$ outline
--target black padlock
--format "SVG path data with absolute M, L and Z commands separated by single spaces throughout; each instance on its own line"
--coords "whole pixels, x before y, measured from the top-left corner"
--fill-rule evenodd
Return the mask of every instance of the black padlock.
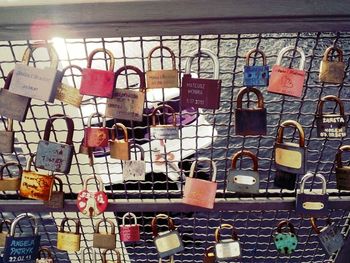
M 350 166 L 343 166 L 342 161 L 342 154 L 345 150 L 346 151 L 350 152 L 350 145 L 344 145 L 340 147 L 336 155 L 336 175 L 337 189 L 342 190 L 350 190 Z
M 277 170 L 276 173 L 274 180 L 274 186 L 275 186 L 282 189 L 293 190 L 295 189 L 296 179 L 297 179 L 297 175 L 292 173 Z

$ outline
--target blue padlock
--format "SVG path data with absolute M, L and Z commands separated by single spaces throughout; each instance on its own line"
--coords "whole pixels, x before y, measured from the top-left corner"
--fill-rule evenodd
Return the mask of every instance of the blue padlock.
M 257 49 L 251 49 L 246 55 L 246 64 L 244 67 L 244 71 L 243 86 L 251 87 L 254 86 L 268 86 L 269 82 L 269 66 L 267 65 L 266 56 L 261 50 Z M 261 66 L 249 65 L 249 61 L 253 54 L 257 54 L 257 53 L 261 54 L 262 59 L 263 61 L 263 65 Z

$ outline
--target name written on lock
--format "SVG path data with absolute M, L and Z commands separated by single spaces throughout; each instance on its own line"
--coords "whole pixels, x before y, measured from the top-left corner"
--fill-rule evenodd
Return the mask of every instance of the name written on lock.
M 345 121 L 343 117 L 339 116 L 337 117 L 326 117 L 322 118 L 323 123 L 345 123 Z

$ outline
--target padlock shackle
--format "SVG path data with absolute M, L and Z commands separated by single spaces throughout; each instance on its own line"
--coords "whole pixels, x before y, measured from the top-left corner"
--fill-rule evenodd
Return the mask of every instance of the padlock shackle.
M 283 138 L 284 128 L 289 127 L 293 127 L 297 129 L 299 133 L 299 145 L 300 147 L 304 147 L 305 145 L 305 136 L 303 128 L 299 123 L 293 120 L 287 120 L 283 122 L 282 122 L 279 127 L 278 129 L 277 136 L 277 142 L 279 143 L 283 143 Z
M 217 169 L 216 163 L 212 160 L 208 158 L 204 157 L 201 157 L 199 158 L 191 164 L 189 177 L 194 177 L 194 172 L 196 168 L 197 164 L 197 163 L 202 162 L 207 162 L 211 165 L 212 173 L 211 181 L 214 182 L 216 181 Z M 210 167 L 209 170 L 210 172 Z
M 33 161 L 35 156 L 36 158 L 36 153 L 30 153 L 29 157 L 26 163 L 26 166 L 25 171 L 26 171 L 30 172 L 31 170 L 31 166 L 33 162 L 35 167 L 35 164 Z
M 125 213 L 122 219 L 122 225 L 125 226 L 125 221 L 126 217 L 133 218 L 134 220 L 134 225 L 137 225 L 137 219 L 135 214 L 130 212 L 126 213 Z M 130 223 L 129 225 L 131 225 Z
M 23 213 L 19 215 L 13 220 L 13 221 L 11 225 L 10 232 L 10 236 L 14 237 L 15 234 L 15 230 L 17 225 L 19 221 L 24 219 L 27 218 L 33 220 L 34 224 L 34 235 L 37 236 L 38 234 L 38 221 L 34 214 L 30 213 Z
M 215 242 L 218 243 L 220 242 L 221 235 L 220 232 L 221 229 L 232 229 L 232 238 L 234 241 L 238 241 L 238 237 L 236 229 L 234 226 L 235 225 L 227 224 L 221 224 L 220 226 L 216 228 L 215 233 Z
M 55 120 L 61 119 L 65 120 L 67 128 L 67 134 L 65 144 L 69 145 L 73 145 L 73 138 L 74 128 L 74 124 L 73 120 L 69 117 L 64 115 L 65 114 L 56 114 L 49 117 L 51 118 L 47 120 L 45 128 L 43 140 L 45 141 L 49 141 L 50 137 L 51 130 L 53 129 L 53 124 Z
M 138 144 L 134 143 L 131 143 L 129 147 L 130 153 L 131 153 L 131 149 L 133 149 L 134 148 L 139 150 L 141 154 L 141 160 L 144 161 L 145 157 L 145 152 L 142 146 Z M 129 155 L 131 156 L 131 154 Z
M 277 231 L 278 233 L 282 233 L 282 228 L 284 227 L 288 227 L 291 233 L 295 234 L 295 230 L 294 226 L 291 222 L 287 220 L 282 220 L 284 221 L 279 222 L 277 226 Z
M 236 153 L 232 156 L 231 169 L 234 169 L 234 171 L 237 167 L 237 162 L 238 158 L 245 156 L 249 157 L 253 162 L 253 169 L 254 171 L 258 171 L 258 159 L 256 155 L 250 151 L 246 150 L 242 150 L 242 151 Z
M 175 261 L 174 260 L 174 256 L 172 256 L 174 255 L 170 256 L 170 260 L 169 260 L 164 261 L 166 260 L 162 258 L 159 258 L 158 263 L 164 263 L 162 262 L 170 263 L 174 263 Z
M 172 61 L 172 70 L 176 70 L 176 66 L 175 55 L 173 51 L 168 47 L 160 45 L 161 46 L 157 46 L 150 50 L 149 54 L 148 52 L 148 57 L 147 61 L 148 65 L 148 71 L 152 71 L 152 66 L 151 61 L 153 53 L 158 49 L 163 49 L 167 50 L 170 54 Z
M 82 263 L 85 263 L 85 254 L 87 253 L 83 253 L 86 251 L 84 250 L 88 250 L 89 253 L 91 251 L 92 256 L 92 260 L 94 261 L 88 263 L 96 263 L 96 253 L 94 249 L 95 248 L 89 247 L 85 247 L 85 248 L 81 250 L 81 253 Z
M 103 120 L 103 126 L 101 127 L 106 127 L 106 119 L 105 115 L 101 113 L 96 112 L 92 114 L 91 114 L 88 119 L 87 126 L 88 128 L 91 127 L 92 118 L 94 117 L 98 117 L 96 118 L 101 117 Z
M 337 166 L 338 168 L 342 168 L 343 167 L 342 162 L 342 153 L 345 152 L 350 152 L 350 145 L 344 145 L 339 148 L 337 153 L 336 154 L 336 160 Z
M 329 101 L 333 101 L 334 102 L 338 105 L 339 105 L 339 109 L 340 115 L 344 116 L 345 114 L 344 105 L 341 99 L 336 96 L 332 95 L 327 95 L 329 96 L 324 96 L 320 101 L 317 108 L 317 113 L 320 117 L 321 116 L 323 115 L 323 111 L 324 103 Z
M 317 218 L 313 217 L 311 217 L 310 220 L 312 227 L 312 228 L 316 234 L 320 234 L 321 232 L 320 228 L 317 225 Z M 329 217 L 325 220 L 327 221 L 327 226 L 330 226 L 332 223 L 331 219 Z
M 151 224 L 153 235 L 154 238 L 158 236 L 157 220 L 160 219 L 166 219 L 168 223 L 168 227 L 170 231 L 171 231 L 175 230 L 175 226 L 172 218 L 165 214 L 157 214 L 152 220 Z
M 56 182 L 58 182 L 59 190 L 59 192 L 63 192 L 63 182 L 58 176 L 54 176 L 54 185 L 57 186 Z
M 11 70 L 6 77 L 3 89 L 8 90 L 9 90 L 9 89 L 12 79 L 14 71 L 15 70 Z
M 29 65 L 30 58 L 33 54 L 36 49 L 41 48 L 46 48 L 48 52 L 48 54 L 50 58 L 50 68 L 58 69 L 58 55 L 56 51 L 52 45 L 44 42 L 37 42 L 28 46 L 28 47 L 25 51 L 22 58 L 22 62 L 27 65 Z
M 113 252 L 117 255 L 117 259 L 116 263 L 121 263 L 121 257 L 120 252 L 116 249 L 107 249 L 103 251 L 102 254 L 102 263 L 107 263 L 107 252 L 109 251 Z
M 124 135 L 124 142 L 127 143 L 128 143 L 128 134 L 126 126 L 121 123 L 115 123 L 112 127 L 111 136 L 110 140 L 113 141 L 117 140 L 116 139 L 116 134 L 118 129 L 122 130 Z
M 172 114 L 172 126 L 176 127 L 176 114 L 175 110 L 169 105 L 165 104 L 160 106 L 159 106 L 154 109 L 151 115 L 152 119 L 152 126 L 156 126 L 156 115 L 157 111 L 160 111 L 160 109 L 165 109 L 169 109 Z M 163 110 L 163 114 L 165 114 L 167 113 Z
M 53 259 L 51 251 L 46 247 L 41 247 L 39 250 L 38 255 L 38 259 L 41 259 L 41 254 L 44 254 L 45 258 L 48 259 Z M 45 254 L 46 252 L 47 256 Z
M 111 234 L 115 234 L 115 225 L 113 221 L 109 219 L 102 219 L 98 221 L 95 227 L 96 227 L 95 233 L 100 233 L 99 229 L 101 224 L 102 223 L 104 222 L 107 226 L 107 222 L 111 227 Z M 108 235 L 108 232 L 107 233 Z
M 314 177 L 314 176 L 319 179 L 322 183 L 322 194 L 325 195 L 327 190 L 326 187 L 326 180 L 324 176 L 318 173 L 319 174 L 315 174 L 315 175 L 310 172 L 309 172 L 303 176 L 300 183 L 300 193 L 303 194 L 305 189 L 305 185 L 306 181 Z
M 138 68 L 134 66 L 130 65 L 126 65 L 118 69 L 115 73 L 115 88 L 116 86 L 117 80 L 121 73 L 125 71 L 130 70 L 134 71 L 139 77 L 140 84 L 139 85 L 139 89 L 141 92 L 145 92 L 146 90 L 145 74 Z
M 103 189 L 103 182 L 100 176 L 96 175 L 97 176 L 92 175 L 90 176 L 89 176 L 84 180 L 83 189 L 83 190 L 87 190 L 88 183 L 90 180 L 94 180 L 95 179 L 99 184 L 99 191 L 102 191 Z
M 80 66 L 74 65 L 70 65 L 68 66 L 64 68 L 63 68 L 61 72 L 62 72 L 62 76 L 64 76 L 65 72 L 69 69 L 77 69 L 82 75 L 83 70 Z
M 75 233 L 76 234 L 80 234 L 80 231 L 81 223 L 79 219 L 77 219 L 65 217 L 66 218 L 62 219 L 60 227 L 59 232 L 64 233 L 65 233 L 64 229 L 65 223 L 69 221 L 73 221 L 75 225 L 76 228 Z
M 281 65 L 282 59 L 285 54 L 286 53 L 290 51 L 294 51 L 294 50 L 300 54 L 301 58 L 299 66 L 299 70 L 304 70 L 305 62 L 306 59 L 304 51 L 299 47 L 291 46 L 287 46 L 280 50 L 280 51 L 277 57 L 276 64 L 277 65 Z
M 243 101 L 242 103 L 243 97 L 246 93 L 247 95 L 252 92 L 253 93 L 257 96 L 258 102 L 257 100 L 258 109 L 263 109 L 264 107 L 264 99 L 262 93 L 258 89 L 250 87 L 244 87 L 246 88 L 241 88 L 237 96 L 237 109 L 242 109 L 243 107 Z
M 11 226 L 12 222 L 12 221 L 8 219 L 4 219 L 6 220 L 1 220 L 0 223 L 0 233 L 4 232 L 3 231 L 3 226 L 4 224 L 8 227 L 9 231 Z
M 340 47 L 333 46 L 328 47 L 325 51 L 324 54 L 324 55 L 322 60 L 325 61 L 329 61 L 328 58 L 331 52 L 337 52 L 338 54 L 338 62 L 343 62 L 343 53 L 342 49 L 338 48 Z
M 214 65 L 214 68 L 213 79 L 219 79 L 219 70 L 220 72 L 219 60 L 218 58 L 211 50 L 202 48 L 204 49 L 197 50 L 190 53 L 189 57 L 186 61 L 185 70 L 185 74 L 191 74 L 191 67 L 193 60 L 197 57 L 201 57 L 202 54 L 206 55 L 210 57 Z
M 249 61 L 253 53 L 254 54 L 261 54 L 261 56 L 263 61 L 263 65 L 264 67 L 267 63 L 266 57 L 265 53 L 261 50 L 257 48 L 253 49 L 252 49 L 247 52 L 246 57 L 246 66 L 249 66 Z
M 0 180 L 4 179 L 3 178 L 3 175 L 4 169 L 10 167 L 10 166 L 14 166 L 18 167 L 18 174 L 20 179 L 22 177 L 23 169 L 20 163 L 11 161 L 12 162 L 7 162 L 4 164 L 0 166 Z
M 108 71 L 114 71 L 115 62 L 115 58 L 112 52 L 109 50 L 102 48 L 96 48 L 98 49 L 94 49 L 89 55 L 87 61 L 87 68 L 91 68 L 92 64 L 93 57 L 98 53 L 100 52 L 104 53 L 108 55 L 110 59 L 110 62 Z

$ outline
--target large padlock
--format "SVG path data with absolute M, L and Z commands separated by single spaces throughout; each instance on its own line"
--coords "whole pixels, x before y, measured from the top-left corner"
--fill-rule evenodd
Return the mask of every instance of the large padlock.
M 184 250 L 184 246 L 179 234 L 179 233 L 176 229 L 172 218 L 164 214 L 157 214 L 152 220 L 151 225 L 154 239 L 154 243 L 157 250 L 160 258 L 163 258 L 171 256 Z M 158 233 L 158 229 L 157 220 L 159 219 L 163 219 L 167 220 L 168 231 Z
M 258 168 L 258 160 L 255 154 L 251 152 L 246 150 L 241 151 L 236 153 L 232 156 L 232 160 L 231 171 L 227 178 L 227 191 L 231 191 L 239 193 L 253 193 L 251 194 L 259 193 L 259 186 L 260 182 Z M 244 156 L 246 156 L 251 158 L 253 162 L 253 171 L 249 171 L 240 169 L 237 169 L 237 159 Z
M 95 227 L 95 230 L 93 236 L 93 247 L 95 248 L 99 248 L 112 249 L 116 248 L 116 238 L 115 225 L 112 220 L 106 219 L 103 219 L 99 220 Z M 101 233 L 100 230 L 100 225 L 104 222 L 106 225 L 107 223 L 111 226 L 111 230 L 110 233 L 106 232 L 107 233 Z
M 54 176 L 41 174 L 31 171 L 31 165 L 35 154 L 31 154 L 31 155 L 27 162 L 26 169 L 23 171 L 21 181 L 19 192 L 20 196 L 32 199 L 47 201 L 50 200 L 52 190 L 54 182 Z
M 37 257 L 39 250 L 41 236 L 38 233 L 38 225 L 37 218 L 33 214 L 29 213 L 23 213 L 16 217 L 11 225 L 10 234 L 6 238 L 5 247 L 4 251 L 3 262 L 17 262 L 15 263 L 24 262 L 33 262 Z M 34 225 L 34 229 L 33 234 L 29 236 L 25 236 L 21 235 L 19 236 L 15 236 L 15 230 L 18 222 L 26 218 L 33 220 Z
M 237 232 L 234 226 L 229 224 L 221 224 L 220 226 L 216 228 L 215 233 L 215 255 L 217 260 L 228 260 L 235 259 L 241 257 L 241 246 L 239 241 L 238 238 Z M 232 229 L 232 233 L 231 238 L 227 239 L 221 240 L 221 235 L 219 231 L 223 229 Z
M 219 80 L 219 72 L 220 70 L 218 57 L 211 51 L 207 49 L 201 49 L 199 52 L 195 51 L 190 54 L 188 59 L 186 62 L 186 66 L 185 73 L 182 79 L 181 98 L 181 102 L 182 108 L 188 108 L 193 107 L 197 109 L 199 108 L 212 109 L 218 109 L 220 106 L 221 84 L 221 80 Z M 191 73 L 191 65 L 195 57 L 203 55 L 203 54 L 210 57 L 214 65 L 214 74 L 213 79 L 196 78 L 192 78 Z
M 44 247 L 42 247 L 39 249 L 38 256 L 35 262 L 38 263 L 53 263 L 54 261 L 53 262 L 53 257 L 51 252 L 48 248 Z M 41 255 L 44 254 L 44 256 L 42 259 Z
M 290 96 L 294 97 L 301 98 L 303 92 L 303 88 L 305 76 L 304 66 L 305 64 L 305 55 L 302 49 L 298 47 L 296 48 L 293 46 L 289 46 L 282 49 L 279 53 L 275 65 L 273 66 L 269 81 L 269 85 L 267 91 L 273 93 Z M 282 59 L 283 55 L 290 51 L 295 51 L 299 53 L 301 57 L 301 60 L 299 65 L 299 69 L 292 68 L 286 67 L 281 66 Z
M 288 120 L 281 123 L 278 129 L 277 139 L 275 145 L 274 149 L 275 157 L 275 165 L 276 169 L 282 171 L 290 173 L 299 174 L 303 174 L 306 172 L 307 156 L 307 149 L 305 146 L 305 136 L 303 128 L 299 123 L 293 120 Z M 299 134 L 299 144 L 288 142 L 283 142 L 283 136 L 285 127 L 293 127 L 297 129 Z
M 264 108 L 264 99 L 262 93 L 258 89 L 252 88 L 242 88 L 239 92 L 237 98 L 237 107 L 235 110 L 235 127 L 237 135 L 266 135 L 267 129 L 267 115 L 266 108 Z M 242 103 L 243 97 L 246 93 L 249 96 L 250 93 L 254 93 L 257 97 L 258 101 L 257 104 L 257 108 L 243 108 Z
M 154 88 L 175 88 L 179 87 L 178 80 L 179 82 L 179 76 L 178 71 L 176 68 L 175 55 L 173 51 L 169 48 L 165 46 L 157 46 L 150 51 L 148 55 L 148 70 L 146 73 L 147 88 L 153 89 Z M 165 69 L 159 70 L 152 70 L 152 66 L 151 61 L 153 53 L 159 49 L 163 49 L 167 50 L 170 54 L 172 62 L 172 69 L 164 70 Z
M 339 149 L 336 155 L 336 177 L 337 189 L 342 190 L 350 190 L 350 166 L 343 166 L 342 161 L 342 156 L 343 152 L 350 152 L 350 145 L 344 145 L 339 148 Z
M 112 130 L 111 137 L 109 142 L 110 148 L 110 157 L 113 158 L 123 160 L 129 160 L 130 158 L 130 152 L 128 136 L 127 128 L 121 123 L 117 123 L 113 125 Z M 124 139 L 120 140 L 116 139 L 117 135 L 116 134 L 118 129 L 122 130 L 123 132 Z
M 133 66 L 129 65 L 122 67 L 115 72 L 116 84 L 119 75 L 124 71 L 130 70 L 135 72 L 139 77 L 139 90 L 134 90 L 128 89 L 130 85 L 126 88 L 122 89 L 118 88 L 114 90 L 113 98 L 107 99 L 106 110 L 105 115 L 108 117 L 116 118 L 125 120 L 142 121 L 143 117 L 146 87 L 145 82 L 145 76 L 143 72 L 138 68 Z
M 264 52 L 258 49 L 253 49 L 249 51 L 248 51 L 246 55 L 246 64 L 244 67 L 243 74 L 243 86 L 251 87 L 256 86 L 260 87 L 264 86 L 268 86 L 269 80 L 269 67 L 267 64 L 266 56 Z M 263 62 L 264 63 L 260 66 L 253 65 L 251 66 L 249 65 L 249 61 L 253 54 L 256 55 L 256 54 L 260 54 L 262 58 Z
M 275 186 L 282 189 L 293 190 L 295 189 L 296 179 L 297 179 L 297 175 L 293 173 L 289 173 L 284 171 L 281 171 L 277 170 L 276 173 L 274 180 L 274 186 Z
M 78 89 L 65 83 L 61 82 L 59 87 L 58 87 L 56 95 L 56 99 L 60 101 L 79 108 L 81 104 L 83 97 Z M 82 68 L 78 66 L 74 65 L 66 66 L 62 71 L 63 76 L 65 72 L 69 69 L 77 69 L 82 75 Z
M 217 171 L 216 163 L 208 158 L 199 158 L 198 160 L 193 162 L 190 169 L 190 175 L 186 179 L 184 189 L 183 203 L 190 205 L 195 206 L 211 209 L 213 209 L 214 206 L 217 187 L 216 177 Z M 211 179 L 210 181 L 193 177 L 196 166 L 200 162 L 207 162 L 211 165 L 210 169 L 211 175 Z
M 84 131 L 84 145 L 87 147 L 106 147 L 108 146 L 109 136 L 109 131 L 107 127 L 106 126 L 106 119 L 104 115 L 99 113 L 94 113 L 89 116 L 87 126 Z M 103 120 L 103 126 L 101 127 L 91 127 L 91 122 L 93 117 L 101 117 Z
M 7 75 L 3 89 L 0 89 L 0 115 L 15 120 L 22 122 L 24 122 L 26 119 L 27 114 L 31 100 L 30 98 L 23 96 L 15 94 L 9 91 L 9 89 L 13 74 L 13 70 L 12 69 Z
M 120 252 L 116 249 L 107 249 L 102 252 L 102 263 L 122 263 L 121 258 Z M 107 260 L 107 253 L 109 250 L 112 254 L 116 254 L 116 260 Z
M 136 242 L 140 241 L 140 227 L 138 223 L 137 225 L 137 219 L 135 215 L 135 214 L 129 212 L 125 214 L 124 215 L 122 219 L 122 224 L 120 227 L 120 240 L 124 242 Z M 125 222 L 126 217 L 132 218 L 134 220 L 134 224 L 130 224 L 126 225 Z
M 345 64 L 343 60 L 343 52 L 340 48 L 333 46 L 327 48 L 325 52 L 322 60 L 320 66 L 319 80 L 322 82 L 330 83 L 335 84 L 342 84 L 344 80 Z M 330 54 L 335 51 L 338 53 L 338 61 L 329 61 L 328 58 Z
M 64 206 L 64 196 L 65 194 L 63 190 L 63 183 L 61 179 L 59 177 L 55 176 L 54 179 L 54 184 L 57 189 L 55 190 L 57 191 L 52 191 L 50 200 L 44 202 L 45 205 L 52 208 L 63 208 Z M 57 181 L 58 185 L 56 183 Z
M 22 63 L 16 63 L 13 75 L 9 89 L 11 93 L 48 102 L 54 102 L 58 86 L 61 81 L 63 76 L 61 72 L 57 70 L 58 64 L 58 56 L 56 51 L 51 44 L 43 43 L 36 43 L 27 48 L 23 56 Z M 32 55 L 35 50 L 42 47 L 47 49 L 51 64 L 49 68 L 44 68 L 42 69 L 28 66 L 30 59 Z
M 23 173 L 23 169 L 20 163 L 14 162 L 8 162 L 1 166 L 0 167 L 0 191 L 16 191 L 20 189 L 21 179 Z M 8 176 L 4 178 L 4 171 L 5 167 L 7 169 L 12 166 L 16 166 L 18 169 L 18 175 L 14 177 L 10 177 Z
M 308 193 L 304 193 L 305 185 L 306 181 L 310 179 L 314 178 L 314 176 L 312 173 L 308 173 L 302 177 L 300 185 L 300 191 L 296 197 L 296 212 L 302 216 L 317 217 L 322 216 L 326 216 L 328 213 L 328 203 L 329 197 L 326 191 L 326 180 L 323 175 L 319 174 L 314 175 L 321 181 L 322 185 L 322 194 Z
M 203 259 L 203 263 L 215 263 L 216 261 L 215 251 L 215 247 L 213 246 L 211 246 L 207 248 L 206 247 Z
M 84 181 L 84 183 L 83 190 L 79 192 L 77 199 L 77 206 L 80 211 L 81 212 L 85 215 L 87 215 L 90 217 L 94 217 L 102 213 L 106 210 L 108 203 L 108 199 L 107 195 L 103 191 L 104 188 L 102 180 L 99 176 L 88 176 Z M 95 192 L 92 192 L 87 189 L 88 183 L 90 180 L 94 180 L 98 182 L 99 184 L 99 191 Z
M 329 256 L 330 256 L 338 250 L 341 249 L 344 244 L 344 237 L 342 233 L 341 232 L 341 228 L 337 226 L 336 226 L 335 222 L 331 222 L 330 220 L 326 220 L 328 221 L 326 226 L 321 229 L 319 229 L 316 222 L 316 218 L 313 217 L 309 220 L 311 220 L 312 227 L 315 232 L 316 233 L 321 244 L 324 249 Z
M 3 248 L 5 246 L 6 238 L 7 237 L 9 233 L 8 231 L 4 231 L 4 225 L 6 225 L 7 229 L 10 230 L 11 224 L 12 222 L 8 219 L 4 219 L 6 220 L 1 220 L 0 225 L 0 248 Z
M 98 97 L 111 98 L 113 97 L 113 91 L 115 83 L 114 68 L 115 63 L 115 59 L 112 52 L 106 49 L 99 48 L 94 50 L 89 54 L 87 64 L 87 68 L 83 69 L 81 84 L 80 89 L 80 94 L 94 96 Z M 99 51 L 108 55 L 110 60 L 109 70 L 107 72 L 106 70 L 94 69 L 91 68 L 94 55 L 98 53 Z
M 15 134 L 13 130 L 13 120 L 11 119 L 7 119 L 7 125 L 5 128 L 5 130 L 0 131 L 0 153 L 12 153 L 14 150 L 14 134 Z
M 69 252 L 78 252 L 80 249 L 80 245 L 81 237 L 80 230 L 81 224 L 79 219 L 74 219 L 65 217 L 62 221 L 60 227 L 59 231 L 57 234 L 57 249 L 63 250 Z M 73 221 L 75 225 L 75 232 L 68 232 L 64 231 L 65 223 L 69 221 Z
M 74 151 L 73 140 L 74 127 L 74 123 L 72 119 L 62 114 L 56 114 L 51 117 L 46 123 L 43 140 L 40 140 L 37 149 L 35 163 L 35 167 L 47 170 L 67 174 L 70 172 L 71 164 Z M 65 143 L 61 143 L 49 141 L 50 139 L 50 133 L 53 128 L 53 124 L 57 119 L 61 119 L 65 120 L 67 127 L 67 135 Z
M 318 105 L 317 110 L 316 120 L 317 128 L 317 136 L 323 138 L 338 138 L 345 137 L 347 133 L 347 126 L 344 108 L 343 102 L 337 97 L 332 95 L 329 95 L 322 98 Z M 326 114 L 323 113 L 323 107 L 325 102 L 332 101 L 336 103 L 339 108 L 339 114 L 330 113 Z
M 152 124 L 150 128 L 151 138 L 154 139 L 178 139 L 179 137 L 179 128 L 177 127 L 176 120 L 176 114 L 174 109 L 170 106 L 166 104 L 159 106 L 153 110 L 152 115 Z M 163 109 L 163 115 L 167 115 L 169 113 L 164 110 L 167 109 L 171 112 L 172 116 L 172 124 L 167 124 L 159 125 L 161 124 L 156 124 L 156 113 L 161 109 Z
M 295 232 L 294 225 L 290 222 L 287 220 L 283 220 L 285 221 L 282 221 L 278 224 L 277 229 L 273 236 L 274 243 L 278 252 L 282 254 L 289 255 L 293 253 L 296 249 L 298 242 L 298 238 Z M 283 228 L 288 228 L 288 231 L 284 231 Z
M 126 181 L 143 181 L 145 180 L 146 168 L 146 164 L 144 160 L 145 157 L 144 150 L 141 145 L 135 144 L 131 144 L 130 146 L 130 150 L 134 148 L 139 150 L 141 155 L 140 160 L 130 160 L 125 160 L 123 163 L 123 180 Z M 131 153 L 130 156 L 132 157 Z
M 81 250 L 81 257 L 82 263 L 94 263 L 98 262 L 96 260 L 96 253 L 94 249 L 95 248 L 89 247 L 85 247 L 85 248 Z M 88 260 L 86 259 L 87 255 L 86 254 L 90 255 L 88 257 L 89 259 Z M 85 251 L 87 250 L 88 252 L 86 253 Z

